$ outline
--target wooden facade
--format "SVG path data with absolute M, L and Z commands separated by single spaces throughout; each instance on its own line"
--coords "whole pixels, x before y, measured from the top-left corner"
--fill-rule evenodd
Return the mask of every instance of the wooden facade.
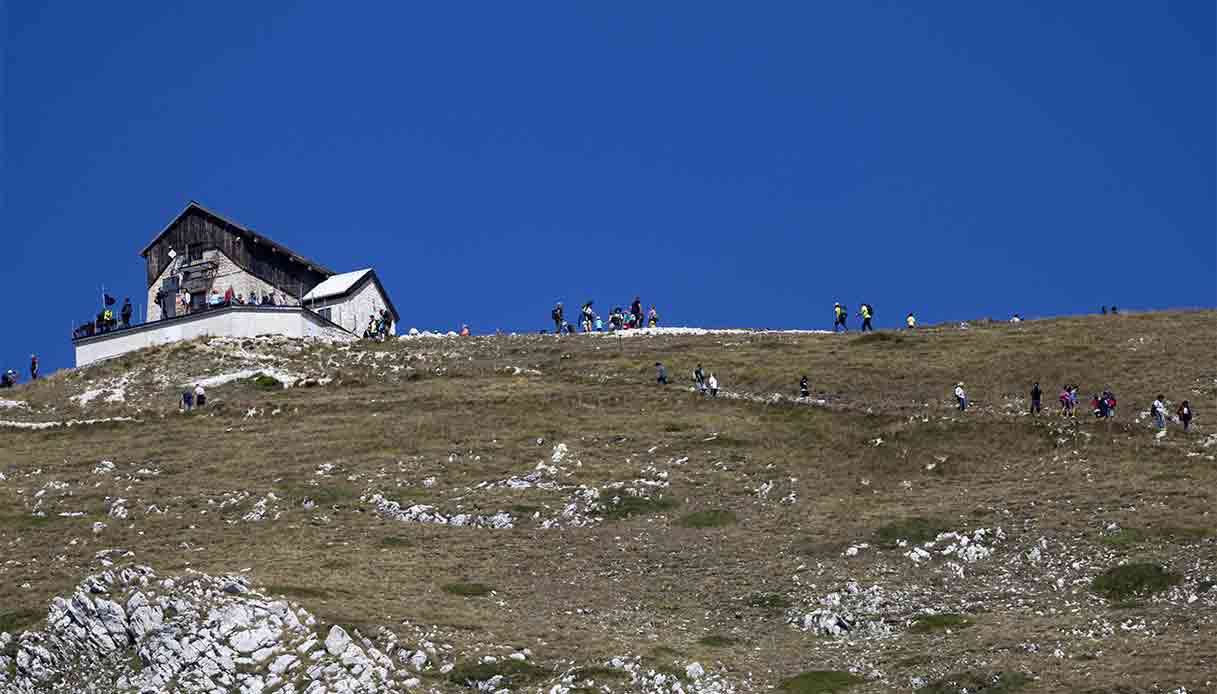
M 335 273 L 252 231 L 193 202 L 140 253 L 146 259 L 147 281 L 150 289 L 173 260 L 169 256 L 170 248 L 180 255 L 185 254 L 188 261 L 208 250 L 215 249 L 220 251 L 242 269 L 290 296 L 299 297 Z

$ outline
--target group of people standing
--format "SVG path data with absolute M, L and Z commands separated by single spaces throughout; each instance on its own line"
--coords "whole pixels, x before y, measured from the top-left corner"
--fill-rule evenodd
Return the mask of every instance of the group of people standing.
M 188 387 L 183 391 L 180 406 L 180 411 L 187 412 L 197 408 L 201 408 L 205 406 L 207 399 L 205 389 L 201 384 L 196 384 L 193 388 Z
M 654 305 L 651 305 L 644 318 L 641 297 L 635 297 L 628 310 L 624 310 L 620 307 L 614 307 L 608 317 L 608 331 L 613 332 L 619 330 L 636 329 L 644 326 L 653 328 L 658 326 L 659 316 Z M 595 313 L 593 301 L 589 300 L 581 308 L 579 319 L 579 328 L 585 333 L 604 331 L 604 324 L 600 316 Z M 566 321 L 563 302 L 558 301 L 551 312 L 551 318 L 554 324 L 556 334 L 572 334 L 576 333 L 575 326 Z

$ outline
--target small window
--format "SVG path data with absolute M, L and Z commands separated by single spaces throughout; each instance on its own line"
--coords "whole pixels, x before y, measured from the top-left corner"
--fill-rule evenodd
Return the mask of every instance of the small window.
M 331 311 L 330 307 L 319 309 L 318 313 L 321 317 L 328 321 L 332 322 Z

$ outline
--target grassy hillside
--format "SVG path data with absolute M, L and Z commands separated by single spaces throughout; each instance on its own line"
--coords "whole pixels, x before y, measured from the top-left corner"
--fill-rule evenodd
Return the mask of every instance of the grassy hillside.
M 787 692 L 876 692 L 927 686 L 933 691 L 1212 691 L 1217 678 L 1217 427 L 1217 313 L 1180 312 L 840 335 L 745 333 L 627 338 L 528 336 L 405 340 L 349 346 L 270 339 L 197 341 L 153 349 L 4 392 L 0 447 L 0 632 L 36 625 L 49 601 L 98 568 L 97 552 L 118 547 L 163 573 L 244 574 L 257 589 L 294 599 L 330 623 L 451 645 L 450 661 L 465 668 L 484 656 L 528 647 L 536 668 L 522 688 L 547 690 L 572 668 L 593 668 L 595 686 L 624 691 L 607 664 L 615 657 L 640 656 L 646 667 L 680 674 L 695 661 L 743 691 L 785 686 Z M 1061 383 L 1078 382 L 1083 400 L 1108 387 L 1121 399 L 1115 421 L 1026 416 L 1027 390 L 1038 379 L 1050 414 Z M 1188 398 L 1199 415 L 1192 432 L 1157 437 L 1142 413 L 1159 391 L 1173 404 Z M 211 378 L 208 408 L 185 415 L 176 412 L 181 385 Z M 691 393 L 688 376 L 698 362 L 721 379 L 718 399 Z M 954 410 L 950 391 L 963 380 L 975 405 L 963 415 Z M 422 685 L 445 692 L 464 689 L 453 678 L 427 671 Z M 15 428 L 13 422 L 108 421 L 39 430 Z M 675 384 L 655 386 L 654 362 L 665 362 Z M 813 384 L 813 400 L 796 400 L 801 373 Z

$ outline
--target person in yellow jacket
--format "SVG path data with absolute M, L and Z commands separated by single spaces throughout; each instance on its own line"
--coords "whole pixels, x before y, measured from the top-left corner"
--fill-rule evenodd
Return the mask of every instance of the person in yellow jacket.
M 861 305 L 859 315 L 862 319 L 862 324 L 861 331 L 864 332 L 869 330 L 874 331 L 871 322 L 873 315 L 873 310 L 869 304 L 863 303 Z
M 916 326 L 916 319 L 913 313 L 909 313 L 906 319 L 906 324 L 909 329 L 914 329 Z
M 839 303 L 834 303 L 834 321 L 833 328 L 836 333 L 838 327 L 847 332 L 848 330 L 846 323 L 848 315 L 846 307 Z

